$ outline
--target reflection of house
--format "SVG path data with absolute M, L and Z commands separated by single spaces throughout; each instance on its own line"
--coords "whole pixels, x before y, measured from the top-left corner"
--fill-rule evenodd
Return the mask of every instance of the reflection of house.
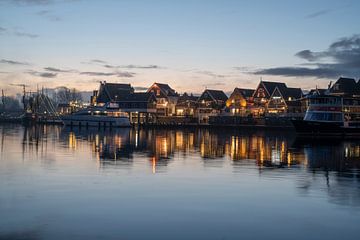
M 266 111 L 266 107 L 269 101 L 271 96 L 277 86 L 280 89 L 287 88 L 286 83 L 276 82 L 260 81 L 260 82 L 253 95 L 254 105 L 254 109 L 253 107 L 252 112 L 255 116 L 256 115 L 264 114 Z
M 252 97 L 254 93 L 254 89 L 249 89 L 235 88 L 233 92 L 230 96 L 226 103 L 227 110 L 233 115 L 245 116 L 248 115 L 247 112 L 249 107 L 252 103 Z
M 221 110 L 224 109 L 226 102 L 228 98 L 224 92 L 220 90 L 212 90 L 206 89 L 199 98 L 198 101 L 197 115 L 200 123 L 207 123 L 210 116 L 215 116 L 219 114 L 220 114 Z
M 98 91 L 94 91 L 94 96 L 92 96 L 91 101 L 92 99 L 92 104 L 101 105 L 106 104 L 104 103 L 112 102 L 116 101 L 129 94 L 134 93 L 134 89 L 132 88 L 130 84 L 110 83 L 108 83 L 104 81 L 105 82 L 100 82 L 100 86 Z
M 176 106 L 176 115 L 179 116 L 194 116 L 197 105 L 198 96 L 193 96 L 192 94 L 188 95 L 189 94 L 185 93 L 179 97 Z
M 176 104 L 179 96 L 178 95 L 168 84 L 156 83 L 155 83 L 146 91 L 148 92 L 152 92 L 154 93 L 157 100 L 157 104 L 156 107 L 158 116 L 171 116 L 176 114 Z
M 292 88 L 284 87 L 280 85 L 280 86 L 275 87 L 275 88 L 268 102 L 267 107 L 267 112 L 270 113 L 280 114 L 285 113 L 301 113 L 301 106 L 302 90 L 299 88 Z

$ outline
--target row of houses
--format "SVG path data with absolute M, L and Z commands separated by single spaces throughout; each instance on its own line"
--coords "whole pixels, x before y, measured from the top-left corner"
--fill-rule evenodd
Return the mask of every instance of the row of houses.
M 311 94 L 334 94 L 338 95 L 345 94 L 359 94 L 360 90 L 360 83 L 348 78 L 341 78 L 333 85 L 329 84 L 328 89 L 312 89 L 308 93 L 304 93 L 301 88 L 288 87 L 285 83 L 280 82 L 260 81 L 256 89 L 235 88 L 229 97 L 221 90 L 209 89 L 205 89 L 201 95 L 195 95 L 187 93 L 179 94 L 167 84 L 161 83 L 154 83 L 144 92 L 136 92 L 130 84 L 111 83 L 101 82 L 98 90 L 94 91 L 91 101 L 91 105 L 96 106 L 101 106 L 107 104 L 112 104 L 133 116 L 137 117 L 138 121 L 142 118 L 183 117 L 194 118 L 201 123 L 206 123 L 211 116 L 250 116 L 255 117 L 267 115 L 287 116 L 292 115 L 300 115 L 304 113 L 307 106 L 306 99 L 306 95 Z

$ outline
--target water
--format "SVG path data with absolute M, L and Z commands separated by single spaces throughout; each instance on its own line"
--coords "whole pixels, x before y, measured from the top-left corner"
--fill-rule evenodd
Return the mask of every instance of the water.
M 0 165 L 0 239 L 301 239 L 358 239 L 360 216 L 360 141 L 344 141 L 340 140 L 312 141 L 297 139 L 293 133 L 262 131 L 243 132 L 239 131 L 202 129 L 174 130 L 157 129 L 153 130 L 118 129 L 114 130 L 80 129 L 73 130 L 54 126 L 26 128 L 18 125 L 0 125 L 1 146 Z

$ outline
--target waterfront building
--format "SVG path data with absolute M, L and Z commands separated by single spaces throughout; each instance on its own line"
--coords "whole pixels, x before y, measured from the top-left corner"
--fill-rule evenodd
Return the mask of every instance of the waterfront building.
M 197 106 L 197 101 L 199 97 L 192 94 L 190 94 L 190 95 L 185 92 L 184 94 L 179 97 L 176 106 L 176 114 L 177 116 L 194 117 Z
M 235 88 L 234 90 L 226 102 L 226 110 L 230 115 L 239 116 L 245 116 L 249 115 L 250 111 L 250 109 L 253 105 L 253 97 L 254 91 L 253 89 Z
M 157 102 L 156 107 L 158 116 L 172 116 L 176 114 L 176 104 L 179 97 L 179 94 L 167 84 L 159 83 L 154 83 L 147 91 L 147 92 L 151 92 L 155 95 Z
M 267 113 L 271 114 L 284 115 L 288 116 L 292 114 L 301 114 L 302 110 L 301 105 L 301 99 L 303 95 L 301 88 L 291 88 L 285 87 L 282 85 L 278 85 L 280 86 L 276 86 L 267 104 Z
M 271 97 L 271 96 L 277 86 L 280 90 L 281 89 L 287 88 L 286 84 L 281 82 L 275 82 L 263 81 L 261 80 L 259 84 L 255 90 L 253 96 L 254 106 L 251 110 L 251 112 L 254 116 L 258 116 L 263 115 L 266 113 L 268 103 Z
M 356 83 L 355 79 L 349 78 L 345 78 L 341 77 L 332 85 L 333 86 L 329 85 L 328 94 L 337 96 L 356 97 L 360 97 L 360 82 Z
M 115 102 L 122 98 L 123 97 L 128 95 L 134 93 L 134 88 L 130 85 L 132 84 L 114 83 L 107 83 L 105 80 L 104 82 L 100 82 L 100 85 L 98 91 L 94 91 L 92 98 L 91 96 L 91 101 L 92 105 L 100 105 L 98 106 L 104 105 L 109 102 Z
M 156 121 L 156 99 L 155 95 L 151 92 L 136 92 L 126 95 L 122 96 L 119 100 L 115 102 L 115 107 L 117 107 L 123 112 L 127 112 L 129 115 L 131 123 L 147 123 Z
M 220 90 L 214 90 L 206 89 L 201 95 L 197 101 L 198 107 L 196 111 L 196 115 L 198 118 L 199 123 L 208 123 L 209 117 L 211 116 L 215 116 L 219 115 L 226 105 L 226 102 L 228 98 L 224 92 Z

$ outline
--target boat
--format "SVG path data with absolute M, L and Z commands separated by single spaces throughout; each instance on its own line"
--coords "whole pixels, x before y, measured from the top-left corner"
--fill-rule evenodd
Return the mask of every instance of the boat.
M 88 107 L 68 115 L 64 115 L 60 117 L 63 122 L 66 126 L 91 127 L 130 127 L 131 125 L 128 114 L 119 110 L 120 109 L 109 104 L 104 106 L 100 106 Z
M 291 120 L 296 130 L 297 134 L 305 136 L 360 136 L 360 98 L 329 95 L 312 95 L 307 97 L 308 107 L 305 115 L 302 120 Z

